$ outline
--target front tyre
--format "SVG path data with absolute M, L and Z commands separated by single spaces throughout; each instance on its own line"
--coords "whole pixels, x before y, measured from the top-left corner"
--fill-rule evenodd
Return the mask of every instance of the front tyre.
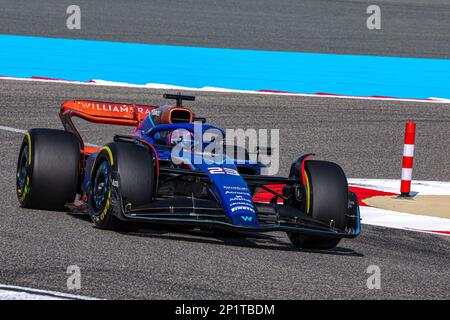
M 153 163 L 153 157 L 147 148 L 129 143 L 114 142 L 107 145 L 102 148 L 97 156 L 91 172 L 91 188 L 89 196 L 89 200 L 90 214 L 95 226 L 103 229 L 118 230 L 124 227 L 123 222 L 113 213 L 117 206 L 112 204 L 113 198 L 113 180 L 117 176 L 119 188 L 121 198 L 126 206 L 131 207 L 136 207 L 151 202 L 155 191 L 155 171 Z
M 64 210 L 66 203 L 74 201 L 77 191 L 79 179 L 80 155 L 80 145 L 78 139 L 74 134 L 62 130 L 48 129 L 31 129 L 26 134 L 21 145 L 18 159 L 16 181 L 16 189 L 19 202 L 22 207 L 27 208 L 50 210 Z
M 346 225 L 346 215 L 348 208 L 348 183 L 345 175 L 341 167 L 334 163 L 325 161 L 310 160 L 305 162 L 306 179 L 305 192 L 304 210 L 307 215 L 328 225 L 332 228 L 340 230 L 344 230 Z M 296 246 L 311 249 L 329 249 L 333 248 L 340 242 L 340 238 L 335 238 L 319 236 L 304 235 L 297 233 L 288 233 L 289 240 Z

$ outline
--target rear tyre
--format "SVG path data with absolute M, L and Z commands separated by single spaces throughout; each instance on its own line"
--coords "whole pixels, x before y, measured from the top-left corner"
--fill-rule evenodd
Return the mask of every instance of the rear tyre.
M 146 148 L 129 143 L 119 143 L 115 142 L 107 145 L 102 148 L 97 156 L 91 172 L 91 190 L 89 196 L 89 200 L 90 214 L 95 226 L 103 229 L 116 230 L 123 230 L 126 226 L 113 212 L 115 207 L 111 205 L 113 176 L 114 178 L 116 172 L 119 179 L 119 188 L 124 205 L 128 206 L 135 207 L 151 202 L 155 191 L 155 172 L 153 164 L 153 157 Z
M 48 129 L 31 129 L 26 134 L 21 145 L 19 155 L 17 167 L 16 184 L 17 195 L 20 205 L 25 208 L 53 210 L 63 210 L 66 203 L 74 201 L 77 191 L 79 179 L 80 153 L 80 145 L 78 139 L 74 134 L 62 130 Z
M 305 166 L 306 176 L 305 197 L 306 195 L 304 211 L 313 218 L 318 220 L 336 229 L 343 230 L 346 225 L 346 214 L 348 206 L 348 185 L 346 177 L 341 167 L 334 163 L 325 161 L 317 161 L 306 161 Z M 296 233 L 288 233 L 289 239 L 295 246 L 312 249 L 329 249 L 333 248 L 340 242 L 340 238 L 332 238 L 328 237 L 304 235 Z

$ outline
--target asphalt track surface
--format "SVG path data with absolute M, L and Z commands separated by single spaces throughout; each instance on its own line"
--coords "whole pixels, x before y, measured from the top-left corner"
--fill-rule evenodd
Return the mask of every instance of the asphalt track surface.
M 81 7 L 81 30 L 68 30 L 66 26 L 66 8 L 74 3 L 70 0 L 32 0 L 26 1 L 0 0 L 0 34 L 12 34 L 67 38 L 73 38 L 195 46 L 334 53 L 450 58 L 450 2 L 446 0 L 367 0 L 282 0 L 278 1 L 268 0 L 172 0 L 142 1 L 100 0 L 96 1 L 78 0 L 74 2 Z M 381 30 L 370 30 L 366 27 L 367 7 L 375 3 L 381 7 Z
M 355 240 L 343 240 L 336 250 L 323 252 L 299 250 L 290 246 L 286 236 L 276 233 L 254 238 L 201 232 L 189 232 L 160 228 L 147 228 L 136 232 L 120 233 L 95 229 L 89 220 L 58 212 L 19 209 L 15 193 L 15 166 L 22 135 L 0 130 L 0 162 L 2 177 L 0 181 L 0 283 L 66 292 L 67 270 L 68 265 L 79 265 L 82 275 L 82 289 L 71 293 L 105 298 L 218 299 L 228 298 L 259 299 L 357 298 L 372 299 L 391 298 L 450 299 L 450 272 L 448 267 L 450 237 L 368 226 L 363 226 L 362 235 Z M 350 177 L 369 177 L 398 178 L 401 152 L 401 138 L 404 120 L 416 120 L 418 124 L 418 138 L 415 177 L 422 179 L 448 180 L 450 174 L 448 164 L 449 147 L 446 143 L 450 134 L 450 105 L 424 104 L 401 102 L 236 94 L 232 93 L 198 93 L 194 111 L 209 118 L 211 123 L 229 128 L 279 128 L 282 142 L 281 160 L 283 169 L 298 154 L 314 149 L 324 159 L 336 161 L 342 165 Z M 57 115 L 59 102 L 76 98 L 111 100 L 138 103 L 163 103 L 162 91 L 137 89 L 57 84 L 2 80 L 0 84 L 0 125 L 24 129 L 35 127 L 61 128 Z M 130 132 L 124 128 L 85 125 L 80 125 L 85 139 L 92 143 L 101 143 L 99 136 L 111 137 L 114 132 Z M 374 264 L 381 268 L 381 290 L 369 290 L 366 286 L 367 277 L 366 268 Z

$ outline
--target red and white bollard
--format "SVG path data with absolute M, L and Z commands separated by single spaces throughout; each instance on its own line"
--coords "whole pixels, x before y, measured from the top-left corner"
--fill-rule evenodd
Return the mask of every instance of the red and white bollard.
M 407 122 L 406 125 L 404 141 L 403 158 L 402 164 L 401 187 L 401 197 L 410 197 L 413 164 L 414 152 L 415 134 L 416 124 L 413 122 Z

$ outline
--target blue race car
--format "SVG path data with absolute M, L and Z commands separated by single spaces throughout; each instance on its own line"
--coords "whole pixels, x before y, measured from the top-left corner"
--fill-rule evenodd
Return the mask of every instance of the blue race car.
M 237 147 L 222 145 L 222 154 L 211 152 L 211 142 L 223 144 L 219 138 L 225 130 L 205 123 L 206 119 L 196 117 L 190 109 L 183 106 L 183 100 L 194 100 L 193 96 L 169 95 L 164 98 L 177 100 L 175 104 L 163 107 L 81 100 L 67 101 L 61 105 L 60 116 L 65 130 L 45 129 L 32 129 L 27 132 L 21 145 L 17 169 L 17 193 L 20 205 L 25 208 L 60 210 L 89 214 L 98 228 L 118 230 L 128 222 L 142 222 L 191 226 L 196 228 L 219 229 L 241 232 L 264 232 L 281 231 L 286 233 L 293 244 L 303 248 L 326 249 L 335 247 L 342 238 L 355 238 L 360 232 L 360 218 L 357 196 L 349 190 L 346 177 L 342 169 L 334 163 L 309 159 L 312 154 L 301 156 L 291 164 L 289 177 L 279 177 L 261 174 L 265 164 L 251 158 L 245 149 L 242 159 L 230 158 L 228 150 L 237 151 Z M 137 128 L 130 136 L 115 135 L 112 142 L 100 147 L 84 143 L 72 120 L 73 116 L 95 123 L 131 126 Z M 203 135 L 211 131 L 218 136 L 204 142 Z

